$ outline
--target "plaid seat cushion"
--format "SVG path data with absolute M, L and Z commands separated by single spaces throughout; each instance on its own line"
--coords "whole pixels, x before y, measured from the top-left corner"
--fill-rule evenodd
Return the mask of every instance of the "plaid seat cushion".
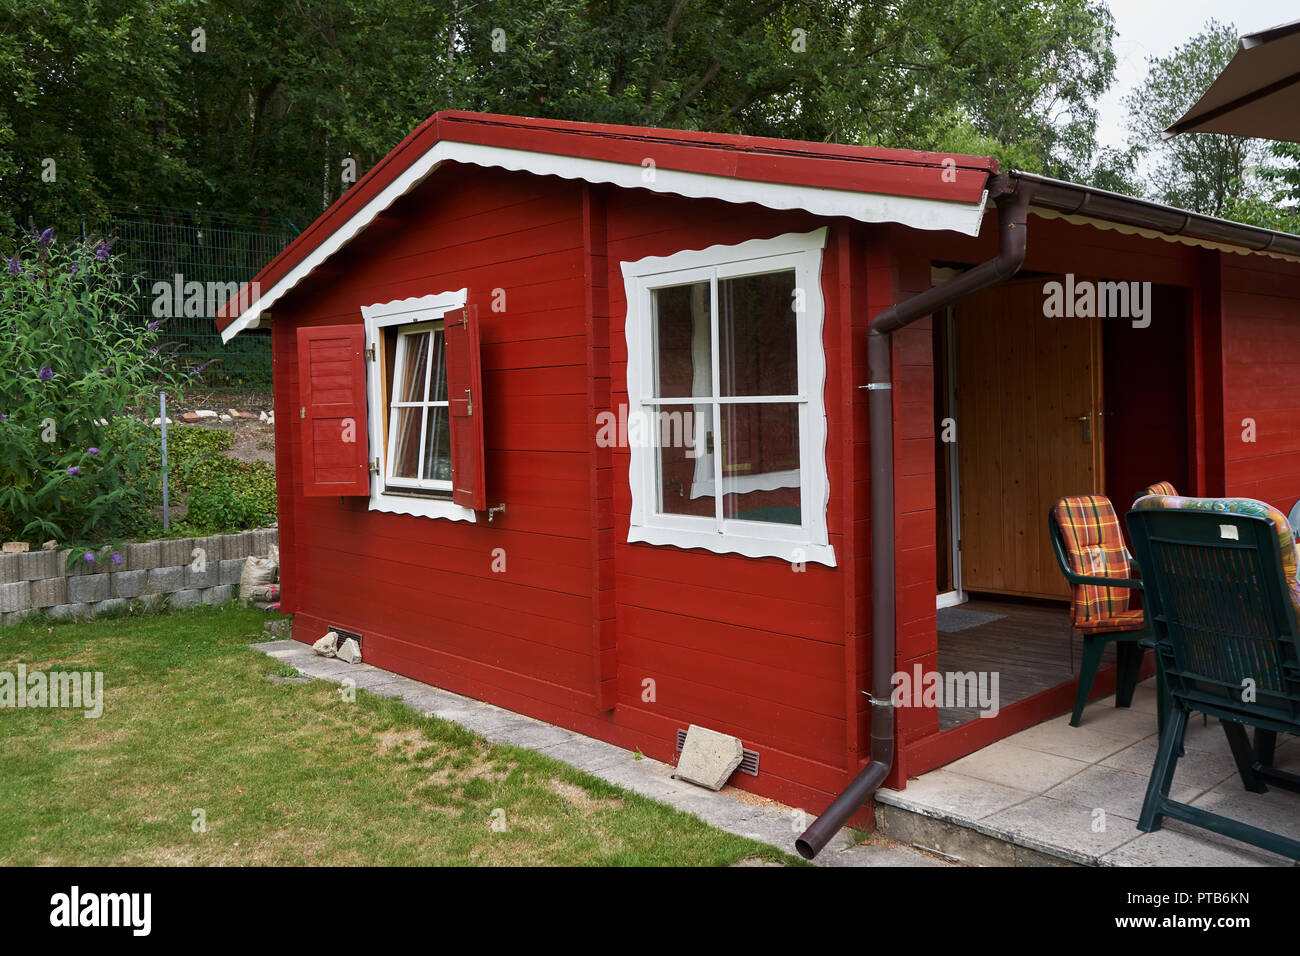
M 1276 530 L 1283 572 L 1288 585 L 1289 597 L 1299 620 L 1300 616 L 1300 554 L 1295 535 L 1287 518 L 1280 510 L 1264 502 L 1247 498 L 1198 498 L 1154 495 L 1140 499 L 1133 505 L 1134 510 L 1147 510 L 1171 508 L 1241 514 L 1264 517 L 1270 520 Z
M 1061 532 L 1069 565 L 1073 573 L 1095 577 L 1128 578 L 1132 576 L 1130 562 L 1116 513 L 1108 498 L 1099 495 L 1063 497 L 1055 506 L 1053 516 Z M 1081 632 L 1118 631 L 1140 628 L 1143 622 L 1141 610 L 1130 610 L 1131 589 L 1089 583 L 1073 585 L 1071 616 L 1073 626 Z
M 1178 494 L 1171 482 L 1163 481 L 1149 485 L 1139 496 L 1139 498 L 1152 495 L 1157 495 L 1169 497 L 1174 497 Z
M 1078 631 L 1085 634 L 1094 633 L 1127 631 L 1140 629 L 1144 624 L 1144 612 L 1141 608 L 1120 611 L 1105 617 L 1089 619 L 1086 624 L 1076 625 Z

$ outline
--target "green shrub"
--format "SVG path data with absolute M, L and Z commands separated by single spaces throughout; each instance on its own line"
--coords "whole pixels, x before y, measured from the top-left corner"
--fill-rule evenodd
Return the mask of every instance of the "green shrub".
M 202 535 L 226 533 L 266 526 L 274 520 L 276 512 L 275 474 L 271 466 L 263 462 L 239 462 L 221 455 L 197 461 L 185 480 L 188 511 L 180 527 L 184 534 Z
M 0 511 L 10 534 L 34 544 L 50 537 L 79 551 L 99 549 L 147 524 L 150 484 L 144 459 L 148 445 L 137 442 L 120 417 L 163 388 L 175 392 L 183 378 L 161 347 L 159 322 L 146 323 L 131 316 L 133 288 L 115 267 L 107 241 L 57 244 L 51 229 L 21 239 L 12 254 L 0 260 Z

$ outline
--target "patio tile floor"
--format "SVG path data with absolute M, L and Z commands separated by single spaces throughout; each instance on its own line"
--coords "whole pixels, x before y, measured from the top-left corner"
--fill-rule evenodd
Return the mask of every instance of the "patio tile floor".
M 1155 680 L 1139 685 L 1131 709 L 1115 709 L 1113 696 L 1090 703 L 1078 728 L 1068 727 L 1068 713 L 1048 720 L 908 782 L 904 791 L 880 790 L 876 800 L 888 810 L 884 820 L 897 820 L 895 809 L 910 815 L 904 828 L 910 834 L 926 834 L 915 818 L 930 818 L 934 839 L 921 836 L 924 847 L 953 842 L 952 828 L 958 827 L 1053 858 L 1084 865 L 1292 866 L 1292 860 L 1171 819 L 1158 831 L 1147 834 L 1135 829 L 1155 755 L 1157 737 Z M 1219 722 L 1193 715 L 1185 741 L 1186 756 L 1179 761 L 1171 793 L 1176 800 L 1209 809 L 1300 839 L 1300 795 L 1274 788 L 1262 795 L 1243 791 Z M 1278 742 L 1276 765 L 1293 771 L 1300 767 L 1300 742 L 1284 736 Z

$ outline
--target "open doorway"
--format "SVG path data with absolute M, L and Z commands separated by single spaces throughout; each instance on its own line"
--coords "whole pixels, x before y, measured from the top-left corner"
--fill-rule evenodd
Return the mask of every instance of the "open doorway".
M 1105 494 L 1121 517 L 1138 491 L 1154 481 L 1169 481 L 1184 491 L 1189 473 L 1187 335 L 1190 324 L 1190 297 L 1182 289 L 1152 286 L 1147 316 L 1137 319 L 1045 314 L 1046 287 L 1066 277 L 1040 276 L 1015 280 L 966 298 L 935 320 L 936 506 L 938 645 L 940 672 L 998 671 L 1002 707 L 1075 679 L 1079 651 L 1069 626 L 1070 588 L 1058 570 L 1047 531 L 1048 512 L 1065 495 Z M 976 715 L 940 712 L 940 727 L 946 730 Z

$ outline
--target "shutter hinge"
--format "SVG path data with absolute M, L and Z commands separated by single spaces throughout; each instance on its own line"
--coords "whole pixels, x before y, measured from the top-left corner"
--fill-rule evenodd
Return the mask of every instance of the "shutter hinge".
M 377 361 L 377 352 L 376 345 L 372 344 L 365 351 L 366 357 L 371 361 Z
M 472 416 L 473 412 L 472 393 L 470 387 L 465 388 L 467 407 L 467 416 Z
M 379 458 L 377 457 L 371 461 L 369 470 L 371 474 L 378 475 L 380 474 L 380 469 Z

